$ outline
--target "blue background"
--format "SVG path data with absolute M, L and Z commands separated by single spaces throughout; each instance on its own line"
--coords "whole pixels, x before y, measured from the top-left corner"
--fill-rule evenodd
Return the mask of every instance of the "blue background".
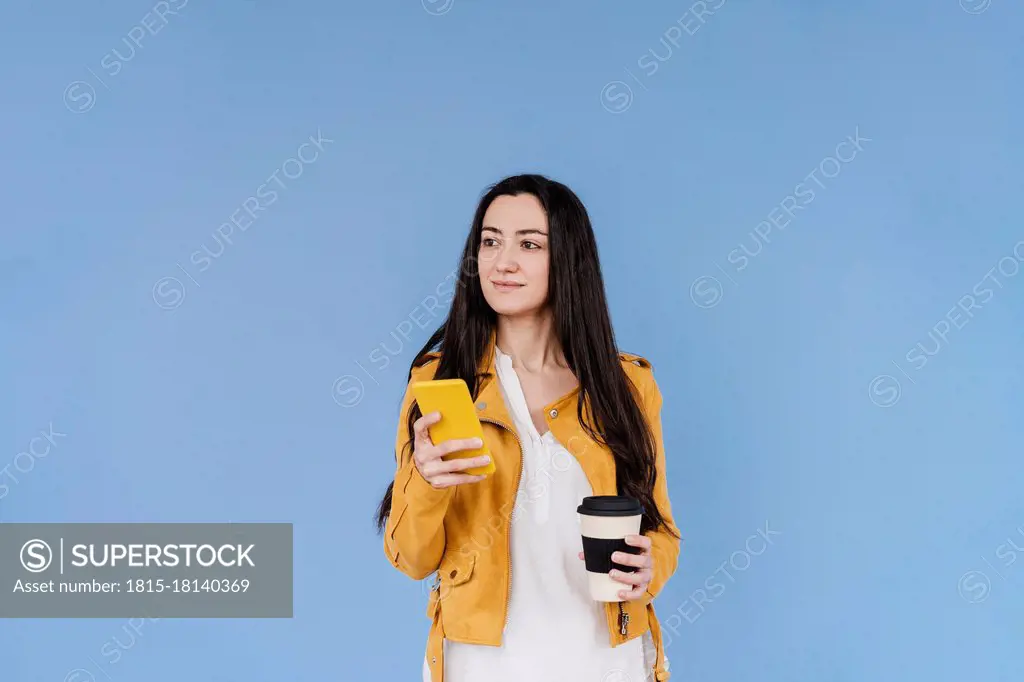
M 593 215 L 620 347 L 650 358 L 663 393 L 671 497 L 685 539 L 680 569 L 655 604 L 663 619 L 686 612 L 667 650 L 675 680 L 1020 680 L 1024 563 L 1005 543 L 1024 547 L 1021 393 L 1024 280 L 1011 257 L 1024 232 L 1019 210 L 1024 6 L 1004 0 L 831 3 L 729 0 L 701 25 L 683 3 L 485 2 L 189 2 L 111 75 L 110 56 L 154 5 L 150 2 L 15 4 L 7 8 L 0 51 L 5 74 L 0 292 L 2 378 L 0 466 L 9 465 L 48 424 L 65 435 L 12 484 L 0 504 L 1 521 L 293 521 L 296 527 L 294 620 L 163 620 L 149 624 L 115 664 L 99 653 L 127 620 L 0 620 L 4 681 L 62 680 L 77 667 L 102 680 L 418 680 L 427 630 L 425 588 L 390 567 L 369 519 L 394 465 L 392 445 L 407 365 L 439 320 L 416 306 L 447 284 L 480 192 L 506 174 L 536 170 L 577 190 Z M 214 231 L 318 130 L 332 141 L 203 272 L 189 258 L 204 246 L 218 252 Z M 742 271 L 728 258 L 742 243 L 757 252 L 756 228 L 821 163 L 858 130 L 871 141 L 822 186 L 785 229 L 776 229 Z M 994 293 L 941 339 L 932 330 L 986 276 Z M 779 535 L 748 565 L 739 550 L 765 524 Z M 690 596 L 717 573 L 726 588 L 700 611 Z M 906 359 L 919 343 L 932 353 L 921 368 Z

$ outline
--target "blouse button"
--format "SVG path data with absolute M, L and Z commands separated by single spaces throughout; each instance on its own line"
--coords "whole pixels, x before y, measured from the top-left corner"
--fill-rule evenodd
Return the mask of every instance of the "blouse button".
M 476 404 L 477 409 L 482 410 L 486 409 L 486 402 L 480 402 Z
M 557 418 L 558 414 L 558 410 L 556 409 L 552 409 L 549 413 L 550 417 L 554 419 L 555 418 Z

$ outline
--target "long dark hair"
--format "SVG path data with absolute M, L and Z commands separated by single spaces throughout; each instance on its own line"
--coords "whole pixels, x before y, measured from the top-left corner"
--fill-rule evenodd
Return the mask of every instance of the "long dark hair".
M 618 493 L 639 499 L 645 509 L 640 532 L 668 527 L 654 500 L 656 473 L 656 442 L 620 361 L 610 318 L 593 229 L 584 205 L 567 186 L 537 174 L 511 176 L 493 185 L 480 200 L 462 253 L 458 279 L 448 317 L 415 356 L 408 374 L 424 362 L 424 356 L 436 349 L 441 353 L 434 379 L 462 378 L 466 382 L 475 401 L 486 375 L 477 372 L 497 323 L 497 315 L 485 300 L 475 265 L 482 238 L 483 215 L 498 196 L 529 194 L 537 198 L 545 210 L 549 226 L 550 261 L 548 303 L 554 315 L 555 330 L 567 364 L 580 383 L 577 418 L 590 437 L 610 448 L 615 460 Z M 375 520 L 378 532 L 383 533 L 391 509 L 393 480 L 378 507 Z M 406 449 L 412 448 L 414 423 L 422 414 L 414 402 L 408 417 Z

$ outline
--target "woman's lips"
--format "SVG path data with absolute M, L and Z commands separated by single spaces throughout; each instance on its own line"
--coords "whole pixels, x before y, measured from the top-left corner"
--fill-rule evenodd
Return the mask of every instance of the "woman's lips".
M 495 282 L 491 282 L 494 288 L 500 291 L 511 291 L 516 290 L 520 288 L 525 285 L 512 283 L 513 284 Z

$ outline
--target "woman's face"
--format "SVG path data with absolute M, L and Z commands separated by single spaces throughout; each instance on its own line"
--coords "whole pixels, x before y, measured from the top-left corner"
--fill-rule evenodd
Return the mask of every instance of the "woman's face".
M 547 217 L 538 199 L 529 193 L 515 196 L 503 195 L 493 200 L 485 213 L 482 224 L 481 246 L 478 255 L 480 284 L 486 301 L 500 315 L 533 314 L 543 308 L 547 301 L 550 258 Z

